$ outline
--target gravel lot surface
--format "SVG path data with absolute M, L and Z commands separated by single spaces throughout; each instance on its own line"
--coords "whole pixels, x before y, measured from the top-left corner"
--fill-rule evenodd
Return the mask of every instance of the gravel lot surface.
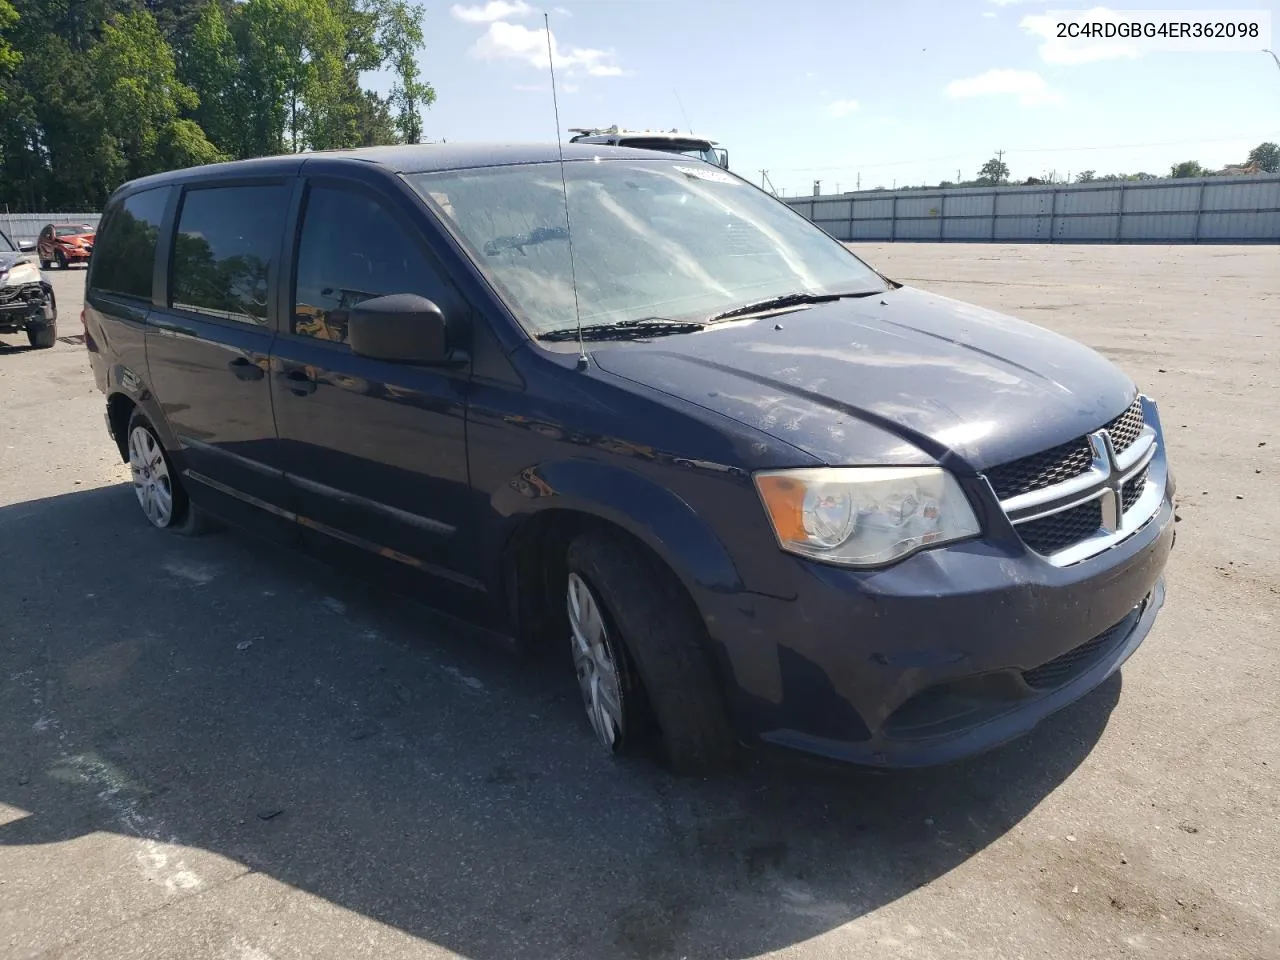
M 856 248 L 893 278 L 1018 315 L 1084 341 L 1113 358 L 1162 404 L 1183 518 L 1168 577 L 1169 599 L 1152 635 L 1119 675 L 1018 743 L 959 766 L 904 775 L 834 770 L 767 756 L 733 779 L 677 782 L 643 761 L 618 765 L 596 756 L 568 672 L 496 653 L 409 603 L 355 585 L 301 557 L 228 532 L 189 541 L 147 528 L 108 438 L 79 333 L 83 272 L 54 272 L 66 340 L 50 351 L 27 351 L 20 336 L 0 348 L 0 958 L 233 960 L 469 957 L 477 960 L 643 958 L 1219 958 L 1280 958 L 1280 315 L 1280 247 L 914 245 Z

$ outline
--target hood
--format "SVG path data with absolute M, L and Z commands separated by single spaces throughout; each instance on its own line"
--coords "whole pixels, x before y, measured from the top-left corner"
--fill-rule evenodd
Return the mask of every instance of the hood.
M 762 431 L 830 464 L 941 463 L 953 469 L 979 471 L 1079 437 L 1124 411 L 1136 392 L 1133 384 L 1115 365 L 1089 348 L 1037 326 L 959 301 L 905 287 L 866 298 L 845 300 L 760 319 L 726 323 L 695 334 L 671 336 L 647 342 L 605 343 L 591 349 L 600 369 L 697 404 Z

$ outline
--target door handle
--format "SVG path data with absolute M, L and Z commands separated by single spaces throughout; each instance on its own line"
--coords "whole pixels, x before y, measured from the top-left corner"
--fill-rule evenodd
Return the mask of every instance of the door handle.
M 314 393 L 317 388 L 317 383 L 303 370 L 294 368 L 278 375 L 281 380 L 285 382 L 289 390 L 297 396 L 304 396 Z
M 263 370 L 258 366 L 245 357 L 238 357 L 227 364 L 237 378 L 244 381 L 254 381 L 261 380 L 264 376 Z

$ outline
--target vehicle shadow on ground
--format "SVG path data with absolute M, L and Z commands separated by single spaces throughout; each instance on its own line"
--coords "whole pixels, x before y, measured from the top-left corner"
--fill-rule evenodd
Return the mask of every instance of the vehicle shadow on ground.
M 530 662 L 478 645 L 410 603 L 389 598 L 285 550 L 228 532 L 190 541 L 147 529 L 126 484 L 0 508 L 0 569 L 23 571 L 0 587 L 8 628 L 0 632 L 0 801 L 30 814 L 0 827 L 0 849 L 58 843 L 98 830 L 197 847 L 470 958 L 752 957 L 812 938 L 874 910 L 941 876 L 1004 835 L 1070 774 L 1095 745 L 1121 692 L 1119 675 L 1015 744 L 964 764 L 928 771 L 877 775 L 765 755 L 732 777 L 677 781 L 645 761 L 617 763 L 596 755 L 568 668 L 551 659 Z M 196 885 L 175 895 L 201 897 Z

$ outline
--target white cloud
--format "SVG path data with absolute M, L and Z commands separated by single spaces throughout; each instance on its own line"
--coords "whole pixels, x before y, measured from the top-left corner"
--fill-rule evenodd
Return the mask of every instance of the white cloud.
M 996 13 L 992 11 L 985 11 L 981 14 L 983 18 L 993 19 L 996 18 Z
M 985 96 L 1015 96 L 1022 106 L 1035 106 L 1061 102 L 1064 98 L 1061 93 L 1052 90 L 1042 76 L 1034 71 L 1007 69 L 991 69 L 980 75 L 953 81 L 945 89 L 946 96 L 953 98 L 965 98 Z
M 469 50 L 472 56 L 482 60 L 518 60 L 543 70 L 548 69 L 547 35 L 543 30 L 533 29 L 521 25 L 498 21 L 490 24 L 486 32 Z M 592 48 L 560 47 L 553 32 L 551 38 L 556 69 L 570 73 L 582 72 L 595 77 L 618 76 L 624 72 L 613 60 L 612 52 Z
M 490 0 L 482 6 L 465 6 L 458 4 L 451 7 L 451 13 L 456 19 L 470 23 L 489 23 L 509 18 L 526 16 L 534 12 L 533 8 L 523 0 Z
M 562 17 L 571 17 L 572 15 L 570 10 L 561 6 L 553 7 L 553 12 Z
M 1035 0 L 988 0 L 988 2 L 1001 7 L 1008 6 L 1024 2 L 1035 2 Z
M 852 99 L 840 99 L 832 102 L 827 105 L 826 110 L 829 117 L 836 118 L 843 118 L 856 111 L 860 108 L 859 102 Z
M 1025 16 L 1019 25 L 1029 34 L 1043 38 L 1044 42 L 1038 50 L 1043 61 L 1053 64 L 1080 64 L 1120 58 L 1137 58 L 1141 54 L 1136 44 L 1128 40 L 1116 38 L 1107 39 L 1087 37 L 1059 38 L 1057 23 L 1062 18 L 1046 15 Z M 1073 19 L 1084 22 L 1119 22 L 1120 18 L 1112 11 L 1102 7 L 1097 7 L 1084 13 L 1073 14 Z

